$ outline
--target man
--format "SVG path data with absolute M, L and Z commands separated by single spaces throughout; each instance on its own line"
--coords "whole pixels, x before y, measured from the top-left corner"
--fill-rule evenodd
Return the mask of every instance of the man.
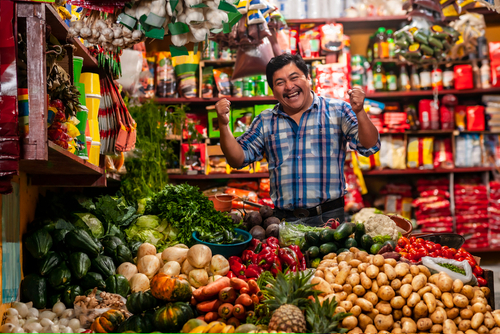
M 229 164 L 235 168 L 241 168 L 251 163 L 262 159 L 264 152 L 268 160 L 271 185 L 271 197 L 275 205 L 275 213 L 278 218 L 284 218 L 290 221 L 301 219 L 303 223 L 317 227 L 332 218 L 344 222 L 344 204 L 345 184 L 343 172 L 347 143 L 365 157 L 377 152 L 380 148 L 379 134 L 363 110 L 365 93 L 359 88 L 349 89 L 350 104 L 340 100 L 319 97 L 312 91 L 307 66 L 299 55 L 284 54 L 271 59 L 266 69 L 267 79 L 275 98 L 280 102 L 271 110 L 266 110 L 255 118 L 247 132 L 236 140 L 229 129 L 230 102 L 224 98 L 216 103 L 221 137 L 221 147 Z

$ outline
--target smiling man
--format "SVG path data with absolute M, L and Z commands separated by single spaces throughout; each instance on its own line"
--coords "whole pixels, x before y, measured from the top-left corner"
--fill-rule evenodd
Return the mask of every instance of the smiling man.
M 241 168 L 255 161 L 261 160 L 265 154 L 268 160 L 271 185 L 271 197 L 275 205 L 275 216 L 291 221 L 300 219 L 305 223 L 312 226 L 318 226 L 332 218 L 344 222 L 344 205 L 345 181 L 343 171 L 347 144 L 365 157 L 375 153 L 380 149 L 379 133 L 363 110 L 365 93 L 359 88 L 349 89 L 350 104 L 341 100 L 318 97 L 311 89 L 310 79 L 306 64 L 299 55 L 284 54 L 272 59 L 267 66 L 266 72 L 269 85 L 273 90 L 274 96 L 279 102 L 274 108 L 263 112 L 255 118 L 247 132 L 236 140 L 229 129 L 230 102 L 226 99 L 219 100 L 216 105 L 221 136 L 221 147 L 229 164 L 235 168 Z

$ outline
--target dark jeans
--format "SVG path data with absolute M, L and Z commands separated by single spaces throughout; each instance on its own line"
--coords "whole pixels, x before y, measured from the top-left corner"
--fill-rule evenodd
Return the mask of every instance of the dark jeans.
M 339 223 L 343 223 L 345 218 L 344 213 L 344 208 L 342 207 L 326 212 L 321 215 L 310 217 L 303 218 L 289 217 L 280 216 L 280 214 L 276 213 L 277 218 L 281 219 L 285 218 L 286 221 L 295 222 L 299 221 L 303 224 L 315 227 L 319 227 L 323 225 L 330 219 L 335 219 L 339 221 Z

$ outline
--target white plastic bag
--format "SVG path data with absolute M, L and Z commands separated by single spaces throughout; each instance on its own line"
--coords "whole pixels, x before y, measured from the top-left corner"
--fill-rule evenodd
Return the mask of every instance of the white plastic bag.
M 428 268 L 432 274 L 442 272 L 444 272 L 450 276 L 453 280 L 460 279 L 464 284 L 468 284 L 473 286 L 477 285 L 477 278 L 473 275 L 471 265 L 465 260 L 460 262 L 455 260 L 442 258 L 435 258 L 426 256 L 422 258 L 422 264 Z M 439 265 L 440 263 L 444 263 L 453 265 L 461 269 L 465 270 L 466 275 L 460 274 Z

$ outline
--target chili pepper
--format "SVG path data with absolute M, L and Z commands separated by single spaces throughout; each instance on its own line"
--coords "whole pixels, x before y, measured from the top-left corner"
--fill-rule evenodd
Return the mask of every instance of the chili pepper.
M 261 242 L 257 239 L 252 239 L 249 244 L 249 247 L 246 249 L 253 251 L 254 253 L 258 253 L 261 251 L 256 248 L 261 245 Z
M 268 270 L 271 268 L 274 261 L 276 257 L 275 252 L 272 248 L 267 248 L 263 250 L 258 254 L 258 259 L 257 264 L 264 270 Z
M 473 272 L 475 276 L 482 276 L 484 272 L 484 271 L 479 265 L 475 265 L 477 266 L 473 267 Z
M 298 266 L 301 271 L 306 270 L 306 262 L 305 258 L 300 250 L 300 247 L 297 245 L 290 245 L 289 248 L 296 253 L 298 259 L 298 263 L 301 264 Z
M 230 264 L 231 271 L 233 271 L 238 277 L 241 276 L 245 276 L 245 272 L 246 268 L 243 264 L 238 262 L 234 262 L 232 265 Z
M 242 260 L 245 265 L 249 265 L 253 263 L 254 256 L 256 255 L 253 251 L 246 249 L 248 250 L 244 250 L 241 257 Z
M 280 259 L 277 257 L 276 257 L 274 262 L 270 270 L 270 271 L 275 278 L 277 274 L 277 273 L 282 271 L 282 267 Z
M 279 248 L 279 240 L 277 238 L 273 237 L 269 237 L 268 239 L 267 237 L 266 243 L 270 248 L 274 248 L 275 249 Z
M 481 277 L 477 277 L 478 285 L 482 287 L 482 286 L 486 286 L 488 285 L 486 279 L 485 279 Z
M 230 279 L 234 277 L 238 277 L 237 276 L 235 273 L 230 270 L 227 274 L 226 276 Z
M 243 263 L 242 259 L 240 257 L 234 256 L 230 256 L 232 257 L 229 257 L 228 261 L 230 265 L 230 266 L 234 263 Z
M 248 278 L 258 278 L 263 271 L 258 265 L 254 264 L 250 264 L 245 271 L 245 276 Z
M 291 270 L 296 272 L 298 268 L 299 264 L 299 262 L 296 253 L 290 249 L 286 247 L 278 250 L 278 255 L 282 263 L 283 264 L 284 264 L 291 269 Z

